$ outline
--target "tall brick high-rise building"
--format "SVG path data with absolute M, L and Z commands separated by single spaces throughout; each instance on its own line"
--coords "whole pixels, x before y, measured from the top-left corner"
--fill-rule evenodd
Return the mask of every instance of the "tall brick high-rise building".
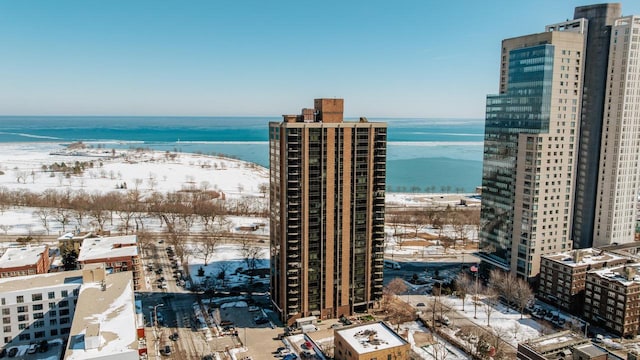
M 314 109 L 303 109 L 301 115 L 284 115 L 282 122 L 269 123 L 270 161 L 270 215 L 271 293 L 272 301 L 284 322 L 291 325 L 298 318 L 315 315 L 321 318 L 333 318 L 372 306 L 382 296 L 383 276 L 385 194 L 387 128 L 385 123 L 368 122 L 365 117 L 351 123 L 343 120 L 343 99 L 315 99 Z

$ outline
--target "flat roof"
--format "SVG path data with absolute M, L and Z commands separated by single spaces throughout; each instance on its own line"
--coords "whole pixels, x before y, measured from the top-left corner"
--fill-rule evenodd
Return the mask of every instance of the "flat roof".
M 4 269 L 27 266 L 37 264 L 42 253 L 47 252 L 44 256 L 48 256 L 47 245 L 38 245 L 34 246 L 30 245 L 25 245 L 27 246 L 5 248 L 7 249 L 1 257 L 0 255 L 0 269 Z
M 566 266 L 573 267 L 584 266 L 592 264 L 608 262 L 614 260 L 624 260 L 629 258 L 623 256 L 602 250 L 593 248 L 588 248 L 586 249 L 578 249 L 554 254 L 548 255 L 543 255 L 542 258 L 544 258 L 561 263 Z M 576 263 L 574 256 L 579 250 L 580 254 L 580 259 Z
M 0 293 L 8 293 L 18 291 L 23 291 L 29 289 L 35 289 L 42 288 L 47 289 L 62 285 L 75 284 L 79 285 L 82 284 L 82 270 L 72 270 L 74 271 L 57 272 L 53 273 L 29 275 L 5 278 L 0 278 Z
M 569 330 L 566 330 L 526 341 L 523 345 L 526 345 L 542 355 L 557 352 L 571 346 L 577 346 L 590 343 L 590 340 L 584 337 L 580 334 L 578 334 Z
M 625 286 L 629 286 L 635 283 L 640 285 L 640 263 L 629 264 L 621 265 L 614 267 L 595 270 L 590 271 L 589 273 L 593 273 L 603 279 L 613 282 L 618 282 Z M 630 272 L 628 278 L 626 272 L 625 268 L 629 268 Z
M 111 356 L 116 356 L 120 359 L 138 358 L 137 328 L 136 323 L 132 272 L 120 272 L 107 275 L 104 287 L 100 282 L 88 282 L 81 286 L 65 355 L 65 359 L 90 359 Z M 85 336 L 95 348 L 86 349 L 87 342 Z
M 139 254 L 137 244 L 137 235 L 129 235 L 127 236 L 106 237 L 98 238 L 88 238 L 83 240 L 78 258 L 79 262 L 86 261 L 122 257 L 135 256 Z
M 388 327 L 380 322 L 361 325 L 335 331 L 358 353 L 362 354 L 400 346 L 407 344 L 407 342 Z

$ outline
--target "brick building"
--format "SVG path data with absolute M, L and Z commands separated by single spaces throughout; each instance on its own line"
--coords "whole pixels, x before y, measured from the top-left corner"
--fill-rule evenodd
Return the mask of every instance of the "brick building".
M 47 245 L 32 246 L 28 245 L 26 246 L 6 248 L 4 252 L 0 257 L 0 278 L 14 277 L 16 276 L 31 275 L 47 273 L 50 267 L 49 249 Z
M 140 252 L 138 247 L 136 234 L 135 235 L 122 236 L 98 238 L 90 238 L 83 240 L 78 258 L 78 262 L 82 268 L 88 264 L 104 264 L 107 271 L 114 272 L 131 271 L 133 276 L 134 289 L 139 290 L 143 284 L 142 278 L 143 274 L 142 263 L 140 257 Z
M 538 297 L 556 305 L 560 308 L 577 315 L 581 315 L 584 303 L 585 284 L 588 271 L 617 266 L 631 262 L 630 257 L 612 253 L 597 249 L 589 248 L 590 249 L 575 250 L 541 256 L 540 279 L 537 295 Z
M 618 335 L 625 337 L 634 337 L 639 334 L 640 312 L 640 263 L 633 263 L 605 269 L 593 270 L 587 273 L 585 291 L 584 318 L 593 324 L 607 329 Z
M 335 345 L 334 356 L 335 360 L 374 360 L 372 359 L 400 360 L 409 359 L 410 344 L 386 325 L 382 322 L 379 322 L 355 326 L 335 331 L 334 340 Z

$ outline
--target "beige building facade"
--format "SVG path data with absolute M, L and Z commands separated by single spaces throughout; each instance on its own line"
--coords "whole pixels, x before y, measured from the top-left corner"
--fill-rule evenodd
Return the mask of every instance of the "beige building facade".
M 484 249 L 483 264 L 509 271 L 528 279 L 536 277 L 540 270 L 540 256 L 572 249 L 572 243 L 570 226 L 573 208 L 573 194 L 578 140 L 585 40 L 586 20 L 581 19 L 548 26 L 545 32 L 504 40 L 502 44 L 500 94 L 487 96 L 483 178 L 482 225 L 480 233 L 480 247 Z
M 628 16 L 616 20 L 612 28 L 609 55 L 608 73 L 601 145 L 599 174 L 594 229 L 593 247 L 615 243 L 626 243 L 634 241 L 637 215 L 637 199 L 640 186 L 640 169 L 638 165 L 640 150 L 640 17 Z

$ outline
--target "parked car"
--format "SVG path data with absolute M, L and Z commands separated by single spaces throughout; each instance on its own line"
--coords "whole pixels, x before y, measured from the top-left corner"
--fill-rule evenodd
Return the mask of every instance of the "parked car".
M 419 303 L 417 303 L 416 306 L 419 307 L 425 307 L 425 304 L 421 302 Z
M 257 306 L 249 306 L 248 309 L 248 311 L 253 312 L 258 311 L 261 309 Z
M 223 320 L 220 322 L 220 326 L 227 326 L 235 324 L 231 321 L 227 320 Z
M 38 348 L 37 344 L 30 344 L 30 345 L 27 351 L 28 354 L 32 354 L 36 353 Z
M 8 353 L 8 357 L 14 357 L 16 356 L 18 352 L 18 348 L 17 347 L 13 347 L 9 349 Z

